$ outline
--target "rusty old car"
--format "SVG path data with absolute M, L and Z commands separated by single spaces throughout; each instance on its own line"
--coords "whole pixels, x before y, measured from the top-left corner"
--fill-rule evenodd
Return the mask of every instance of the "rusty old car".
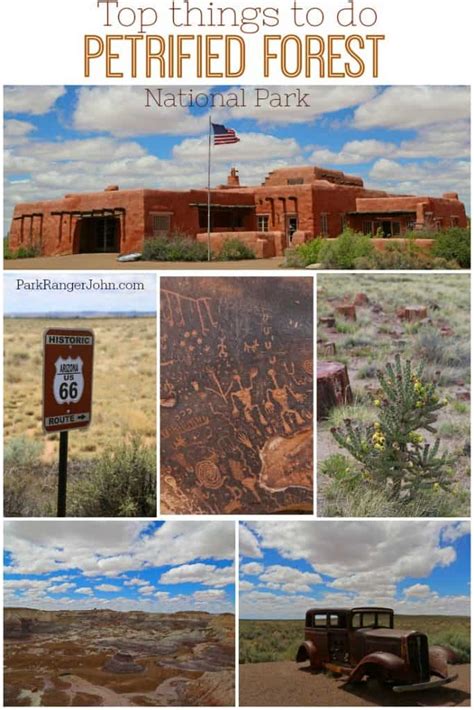
M 347 677 L 347 683 L 356 683 L 372 678 L 392 687 L 395 693 L 433 688 L 452 682 L 458 675 L 449 675 L 448 664 L 455 661 L 455 656 L 451 649 L 441 646 L 429 646 L 426 634 L 411 630 L 394 629 L 394 612 L 391 608 L 373 607 L 348 608 L 313 608 L 306 611 L 304 641 L 297 650 L 296 663 L 309 662 L 312 669 L 317 670 L 325 669 Z

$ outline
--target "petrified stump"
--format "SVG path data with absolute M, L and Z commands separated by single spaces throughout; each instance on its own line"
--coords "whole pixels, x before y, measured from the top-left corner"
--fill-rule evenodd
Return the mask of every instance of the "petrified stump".
M 355 321 L 357 320 L 356 309 L 355 304 L 341 304 L 336 306 L 336 312 L 344 317 L 345 319 Z
M 368 304 L 369 303 L 369 299 L 367 295 L 366 294 L 361 292 L 361 293 L 356 294 L 356 295 L 353 302 L 355 306 L 364 306 Z
M 422 320 L 428 317 L 427 309 L 425 306 L 414 305 L 410 306 L 405 306 L 401 308 L 397 311 L 397 315 L 401 320 L 405 320 L 411 322 Z
M 207 514 L 272 513 L 283 509 L 312 510 L 313 457 L 311 440 L 313 425 L 313 330 L 312 279 L 272 277 L 259 278 L 167 277 L 161 279 L 161 512 L 179 514 Z
M 317 371 L 317 419 L 319 420 L 327 418 L 332 408 L 346 404 L 351 404 L 353 400 L 347 369 L 344 364 L 337 362 L 318 362 Z
M 330 328 L 335 327 L 336 322 L 334 316 L 328 316 L 324 317 L 320 317 L 319 320 L 319 324 Z

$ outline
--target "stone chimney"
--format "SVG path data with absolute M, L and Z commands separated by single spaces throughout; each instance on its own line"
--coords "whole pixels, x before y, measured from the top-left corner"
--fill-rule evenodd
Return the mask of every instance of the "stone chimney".
M 239 187 L 240 185 L 240 181 L 238 173 L 238 170 L 234 167 L 232 167 L 229 174 L 227 178 L 227 186 L 230 187 Z
M 454 192 L 447 192 L 442 195 L 442 196 L 444 199 L 453 200 L 459 200 L 458 193 Z

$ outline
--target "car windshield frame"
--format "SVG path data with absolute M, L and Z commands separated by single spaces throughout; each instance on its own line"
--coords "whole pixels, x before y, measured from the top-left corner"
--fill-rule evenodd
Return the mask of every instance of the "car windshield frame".
M 390 629 L 394 627 L 393 618 L 394 617 L 393 613 L 385 610 L 371 610 L 367 609 L 367 610 L 353 612 L 351 618 L 351 627 L 356 630 L 364 628 L 383 628 Z M 358 615 L 360 618 L 360 625 L 353 622 Z M 386 620 L 386 623 L 381 623 L 381 619 Z M 368 621 L 370 617 L 373 621 Z

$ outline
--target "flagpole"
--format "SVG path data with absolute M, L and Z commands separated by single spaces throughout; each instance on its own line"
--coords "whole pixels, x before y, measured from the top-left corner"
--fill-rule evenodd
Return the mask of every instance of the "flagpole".
M 208 254 L 208 262 L 212 261 L 211 260 L 211 239 L 210 235 L 211 229 L 211 130 L 212 128 L 211 115 L 209 115 L 208 147 L 208 181 L 207 194 L 207 232 Z

